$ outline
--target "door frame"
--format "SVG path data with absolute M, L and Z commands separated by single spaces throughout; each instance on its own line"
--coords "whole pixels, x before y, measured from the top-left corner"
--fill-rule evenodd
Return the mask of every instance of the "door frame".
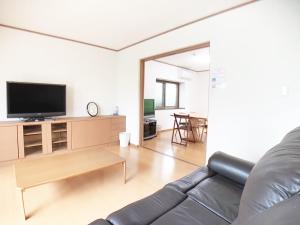
M 147 57 L 140 59 L 140 92 L 139 96 L 140 96 L 139 100 L 140 104 L 139 117 L 139 145 L 143 147 L 144 137 L 143 139 L 144 133 L 144 91 L 145 71 L 145 62 L 158 59 L 164 57 L 182 53 L 198 49 L 210 47 L 210 41 L 206 42 L 178 49 L 158 54 Z

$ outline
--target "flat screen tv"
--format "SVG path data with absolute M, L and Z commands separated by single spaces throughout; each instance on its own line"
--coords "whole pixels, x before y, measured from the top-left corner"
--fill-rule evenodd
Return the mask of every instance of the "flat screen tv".
M 155 115 L 155 103 L 154 99 L 144 99 L 144 116 L 146 117 L 150 117 Z
M 7 82 L 7 118 L 41 118 L 66 115 L 66 85 L 54 84 L 31 83 L 17 82 Z

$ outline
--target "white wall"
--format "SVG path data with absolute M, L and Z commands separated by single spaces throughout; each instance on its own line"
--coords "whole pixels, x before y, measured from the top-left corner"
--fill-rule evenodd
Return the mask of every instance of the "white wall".
M 96 101 L 99 105 L 103 114 L 111 114 L 116 103 L 115 84 L 115 70 L 116 56 L 114 52 L 104 50 L 79 44 L 15 30 L 0 27 L 0 120 L 6 120 L 6 81 L 40 82 L 66 84 L 67 86 L 67 114 L 76 116 L 87 115 L 86 110 L 86 104 L 90 101 Z
M 118 54 L 117 74 L 118 78 L 117 97 L 121 112 L 127 114 L 127 128 L 132 134 L 132 143 L 139 144 L 139 60 L 145 57 L 199 43 L 210 41 L 211 69 L 212 73 L 221 69 L 225 75 L 227 87 L 219 89 L 210 88 L 209 109 L 209 123 L 207 156 L 219 150 L 250 160 L 255 161 L 267 150 L 279 141 L 286 132 L 300 124 L 300 107 L 299 103 L 300 95 L 300 68 L 299 64 L 300 54 L 300 0 L 264 0 L 246 6 L 188 26 L 148 41 L 123 51 Z M 282 96 L 280 88 L 285 84 L 288 88 L 288 96 Z
M 201 114 L 199 115 L 207 116 L 208 110 L 208 96 L 209 76 L 208 72 L 197 73 L 192 71 L 169 65 L 154 61 L 147 61 L 145 64 L 145 79 L 144 98 L 155 99 L 155 89 L 156 79 L 168 80 L 178 82 L 180 83 L 180 95 L 179 104 L 181 109 L 159 110 L 155 110 L 155 116 L 157 121 L 158 129 L 161 130 L 171 129 L 173 127 L 173 123 L 174 119 L 170 115 L 174 113 L 183 112 L 195 112 Z
M 189 85 L 189 89 L 188 93 L 189 95 L 187 98 L 188 103 L 186 103 L 190 106 L 188 108 L 190 112 L 195 112 L 206 117 L 208 116 L 209 95 L 210 76 L 209 72 L 198 72 L 193 78 L 191 81 L 191 85 Z

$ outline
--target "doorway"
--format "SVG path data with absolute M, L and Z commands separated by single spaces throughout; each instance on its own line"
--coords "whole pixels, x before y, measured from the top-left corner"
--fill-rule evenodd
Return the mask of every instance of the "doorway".
M 208 120 L 208 100 L 210 73 L 210 57 L 209 53 L 210 43 L 206 43 L 200 44 L 145 58 L 140 61 L 140 145 L 146 148 L 160 153 L 199 166 L 204 165 L 206 154 L 206 139 L 209 125 Z M 181 119 L 175 123 L 175 115 L 185 115 L 188 119 L 190 126 L 186 126 Z M 185 126 L 186 130 L 182 130 Z

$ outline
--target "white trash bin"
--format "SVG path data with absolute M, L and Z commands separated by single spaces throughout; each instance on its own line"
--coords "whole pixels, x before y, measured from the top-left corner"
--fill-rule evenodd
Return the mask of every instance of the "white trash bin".
M 123 147 L 127 147 L 129 143 L 130 137 L 130 133 L 126 132 L 122 132 L 120 133 L 119 134 L 120 146 Z

